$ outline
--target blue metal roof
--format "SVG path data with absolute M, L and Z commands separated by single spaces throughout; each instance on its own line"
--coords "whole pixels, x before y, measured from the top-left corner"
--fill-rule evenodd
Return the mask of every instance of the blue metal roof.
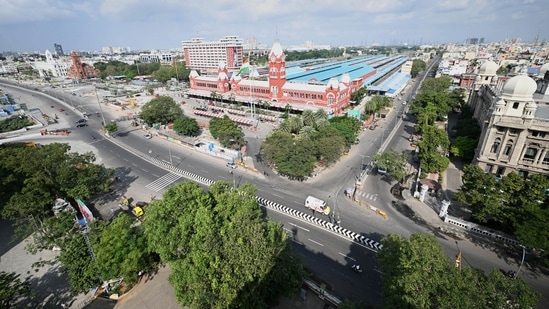
M 348 73 L 351 79 L 355 79 L 365 75 L 374 70 L 374 68 L 368 64 L 376 61 L 376 60 L 385 56 L 369 56 L 357 59 L 353 59 L 349 61 L 344 61 L 310 67 L 307 69 L 303 68 L 297 69 L 287 70 L 287 80 L 308 82 L 314 80 L 322 83 L 326 83 L 333 77 L 339 78 L 343 73 Z

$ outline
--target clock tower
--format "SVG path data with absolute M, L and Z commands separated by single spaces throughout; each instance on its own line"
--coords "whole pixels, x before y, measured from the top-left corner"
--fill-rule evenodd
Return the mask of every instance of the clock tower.
M 270 99 L 274 101 L 279 101 L 283 97 L 283 93 L 282 89 L 286 82 L 285 63 L 285 55 L 279 42 L 275 41 L 270 52 L 268 57 L 269 61 L 268 63 L 269 75 Z

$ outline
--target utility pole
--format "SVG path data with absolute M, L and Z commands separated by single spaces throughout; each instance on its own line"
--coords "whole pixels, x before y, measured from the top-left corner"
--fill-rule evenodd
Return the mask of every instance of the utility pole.
M 107 124 L 105 118 L 104 119 L 104 114 L 102 110 L 101 103 L 99 99 L 97 88 L 95 85 L 94 85 L 96 97 L 97 99 L 97 103 L 98 103 L 101 115 L 103 124 L 102 127 L 104 128 L 106 125 Z M 106 134 L 104 135 L 109 136 L 109 134 L 107 130 L 105 128 Z
M 525 247 L 522 245 L 521 244 L 522 250 L 523 251 L 521 263 L 517 271 L 517 272 L 513 278 L 514 279 L 516 279 L 518 276 L 524 263 L 525 257 Z

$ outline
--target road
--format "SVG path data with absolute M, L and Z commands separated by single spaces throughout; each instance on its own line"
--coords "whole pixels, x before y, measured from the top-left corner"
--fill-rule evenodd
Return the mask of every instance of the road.
M 257 187 L 258 195 L 286 206 L 305 212 L 303 201 L 309 194 L 334 201 L 335 211 L 340 213 L 342 226 L 367 237 L 379 241 L 385 235 L 391 232 L 406 235 L 416 232 L 433 233 L 428 227 L 419 225 L 390 207 L 392 197 L 388 194 L 390 185 L 378 176 L 372 175 L 363 178 L 362 190 L 371 196 L 371 204 L 389 211 L 389 219 L 385 220 L 370 211 L 363 209 L 343 195 L 343 189 L 354 185 L 362 163 L 366 163 L 385 143 L 387 148 L 401 149 L 413 123 L 399 118 L 407 107 L 398 102 L 393 112 L 380 130 L 361 132 L 360 144 L 353 147 L 349 155 L 343 158 L 340 163 L 319 177 L 306 182 L 291 182 L 273 175 L 267 177 L 239 167 L 233 175 L 228 174 L 224 161 L 205 156 L 185 147 L 167 143 L 157 138 L 147 140 L 143 138 L 142 131 L 129 126 L 129 122 L 119 123 L 120 131 L 115 140 L 141 153 L 169 163 L 211 180 L 223 180 L 239 184 L 250 182 Z M 284 227 L 292 232 L 296 246 L 304 258 L 305 264 L 324 280 L 330 283 L 339 295 L 360 299 L 376 304 L 380 294 L 379 278 L 372 252 L 358 245 L 322 229 L 288 217 L 269 213 L 276 220 L 284 223 Z M 165 189 L 182 179 L 119 146 L 99 136 L 94 141 L 90 136 L 97 133 L 100 121 L 90 121 L 90 127 L 75 129 L 69 138 L 85 141 L 97 149 L 98 156 L 105 165 L 115 167 L 123 185 L 143 188 L 144 197 L 153 194 L 160 196 Z M 464 264 L 483 269 L 499 268 L 508 269 L 510 263 L 517 263 L 498 255 L 495 251 L 479 242 L 457 241 L 443 235 L 437 235 L 448 256 L 454 256 L 460 248 L 465 256 Z M 83 102 L 69 94 L 57 94 L 58 97 L 93 113 L 94 104 Z M 357 277 L 349 268 L 351 261 L 360 261 L 366 272 Z M 527 277 L 539 292 L 546 285 L 545 277 L 539 280 Z M 66 121 L 70 127 L 80 116 L 71 114 Z M 414 94 L 414 87 L 407 91 L 407 99 Z M 365 295 L 364 290 L 371 291 L 371 295 Z M 388 132 L 395 132 L 391 139 Z M 316 217 L 328 218 L 317 213 Z

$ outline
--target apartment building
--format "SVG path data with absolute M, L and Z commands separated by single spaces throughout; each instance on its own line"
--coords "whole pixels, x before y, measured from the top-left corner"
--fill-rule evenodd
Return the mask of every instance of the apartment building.
M 244 52 L 243 47 L 243 40 L 236 36 L 227 36 L 217 41 L 207 41 L 202 38 L 194 38 L 190 40 L 182 42 L 184 56 L 187 68 L 203 73 L 217 73 L 220 63 L 224 63 L 229 71 L 239 70 L 243 63 L 243 56 Z

